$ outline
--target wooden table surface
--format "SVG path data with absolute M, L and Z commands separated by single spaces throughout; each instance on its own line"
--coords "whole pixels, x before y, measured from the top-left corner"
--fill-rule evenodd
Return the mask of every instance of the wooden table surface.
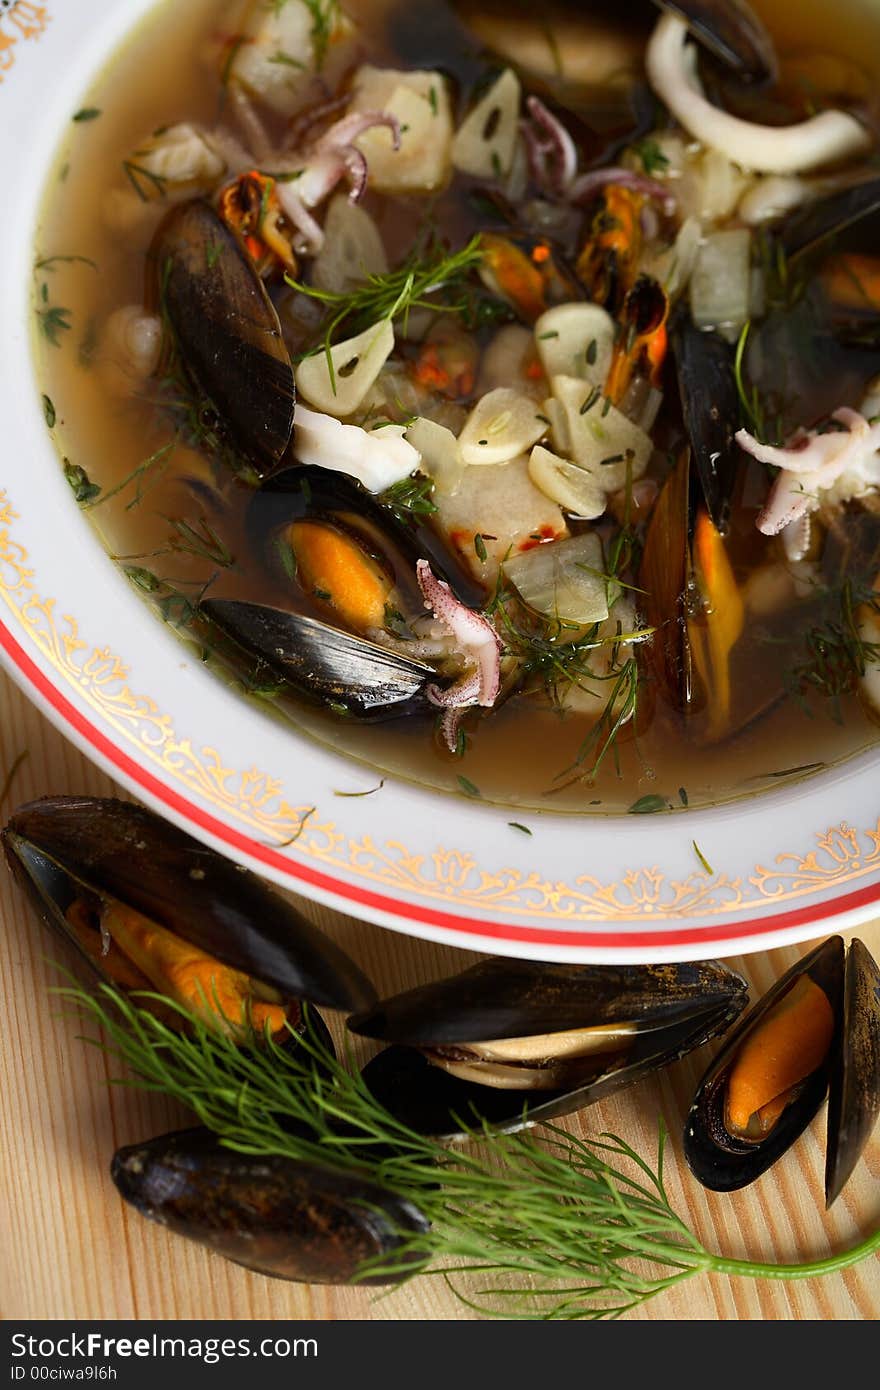
M 122 1203 L 108 1175 L 113 1150 L 188 1122 L 188 1115 L 161 1099 L 106 1085 L 113 1068 L 99 1051 L 79 1042 L 77 1020 L 63 1016 L 48 990 L 58 981 L 56 945 L 38 925 L 3 866 L 0 870 L 0 983 L 3 1005 L 0 1075 L 0 1317 L 15 1318 L 454 1319 L 473 1316 L 452 1297 L 442 1280 L 423 1278 L 379 1299 L 369 1289 L 295 1285 L 254 1275 L 150 1224 Z M 660 1075 L 581 1113 L 571 1124 L 586 1134 L 611 1128 L 648 1156 L 654 1150 L 658 1114 L 663 1116 L 673 1137 L 667 1168 L 671 1200 L 709 1249 L 778 1262 L 821 1257 L 865 1237 L 880 1222 L 880 1129 L 831 1215 L 823 1212 L 824 1109 L 798 1144 L 765 1176 L 741 1194 L 709 1195 L 686 1173 L 678 1141 L 683 1113 L 710 1052 L 705 1048 Z M 838 1275 L 791 1284 L 697 1275 L 629 1316 L 659 1319 L 875 1319 L 880 1313 L 880 1257 Z M 0 810 L 4 819 L 17 804 L 44 793 L 111 794 L 114 785 L 49 725 L 0 674 L 0 784 L 18 755 L 27 749 Z M 307 915 L 342 942 L 386 993 L 463 967 L 477 957 L 392 934 L 319 907 L 303 903 Z M 732 960 L 762 993 L 806 946 Z M 870 950 L 880 957 L 880 922 L 858 929 Z

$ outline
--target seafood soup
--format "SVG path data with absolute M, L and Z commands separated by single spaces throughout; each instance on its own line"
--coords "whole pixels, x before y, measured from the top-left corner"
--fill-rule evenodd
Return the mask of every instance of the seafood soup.
M 880 6 L 846 0 L 830 16 L 821 3 L 627 5 L 543 5 L 447 0 L 193 0 L 157 6 L 73 112 L 45 197 L 34 260 L 35 355 L 46 415 L 72 495 L 121 569 L 175 636 L 242 693 L 241 728 L 261 710 L 377 769 L 472 798 L 564 812 L 648 811 L 731 800 L 813 773 L 875 743 L 880 692 L 880 264 L 877 257 Z

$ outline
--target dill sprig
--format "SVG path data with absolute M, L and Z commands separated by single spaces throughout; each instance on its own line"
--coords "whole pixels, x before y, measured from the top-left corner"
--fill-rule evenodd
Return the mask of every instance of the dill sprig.
M 480 262 L 482 255 L 480 236 L 476 234 L 465 247 L 453 253 L 439 247 L 425 255 L 416 250 L 398 269 L 381 274 L 371 274 L 359 285 L 347 292 L 323 290 L 287 276 L 286 281 L 291 288 L 323 303 L 328 311 L 321 344 L 315 351 L 325 351 L 332 380 L 333 374 L 330 350 L 343 325 L 353 333 L 359 329 L 387 320 L 403 319 L 405 325 L 411 310 L 423 308 L 447 312 L 464 311 L 467 297 L 452 303 L 440 298 L 463 288 L 464 282 Z
M 393 484 L 379 495 L 378 500 L 392 512 L 399 520 L 407 521 L 412 518 L 428 516 L 437 512 L 438 508 L 432 499 L 434 483 L 431 478 L 421 475 L 415 475 L 401 480 Z
M 664 1183 L 665 1129 L 660 1121 L 656 1162 L 651 1164 L 614 1133 L 580 1139 L 555 1123 L 512 1135 L 498 1135 L 476 1119 L 461 1126 L 468 1142 L 453 1148 L 411 1129 L 382 1106 L 350 1063 L 339 1063 L 310 1028 L 296 1046 L 279 1047 L 271 1038 L 241 1031 L 234 1037 L 209 1027 L 202 1018 L 159 996 L 152 995 L 186 1019 L 187 1032 L 173 1030 L 134 1000 L 103 984 L 94 995 L 77 986 L 60 990 L 104 1028 L 105 1040 L 88 1040 L 116 1055 L 134 1074 L 122 1083 L 166 1095 L 185 1105 L 232 1150 L 318 1163 L 342 1173 L 355 1171 L 416 1204 L 431 1223 L 427 1232 L 402 1232 L 395 1250 L 364 1262 L 357 1277 L 439 1274 L 460 1300 L 487 1317 L 566 1320 L 616 1318 L 700 1271 L 782 1279 L 814 1277 L 847 1268 L 880 1248 L 880 1230 L 847 1251 L 805 1264 L 776 1265 L 726 1258 L 707 1251 L 672 1207 Z
M 853 690 L 870 665 L 880 662 L 880 644 L 866 639 L 860 627 L 860 616 L 869 613 L 880 617 L 880 595 L 871 582 L 857 576 L 847 575 L 838 586 L 829 588 L 824 595 L 825 618 L 808 629 L 803 639 L 806 656 L 787 675 L 786 682 L 790 693 L 801 698 L 813 691 L 831 701 L 835 718 L 840 719 L 839 700 Z

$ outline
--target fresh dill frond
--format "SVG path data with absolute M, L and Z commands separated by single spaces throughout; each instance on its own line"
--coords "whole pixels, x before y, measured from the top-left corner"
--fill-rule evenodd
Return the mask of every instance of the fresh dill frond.
M 136 163 L 132 160 L 122 160 L 122 167 L 129 182 L 141 201 L 146 202 L 150 201 L 152 196 L 159 198 L 164 197 L 167 186 L 167 179 Z
M 177 441 L 173 439 L 163 445 L 147 458 L 141 462 L 113 488 L 103 492 L 88 504 L 94 509 L 121 493 L 131 485 L 135 484 L 134 496 L 126 503 L 126 510 L 131 510 L 140 503 L 145 495 L 160 479 L 170 461 L 170 456 Z
M 72 328 L 71 317 L 72 311 L 68 308 L 56 305 L 52 305 L 44 302 L 42 306 L 37 308 L 36 313 L 40 330 L 48 342 L 55 347 L 61 347 L 60 334 L 68 331 Z
M 400 520 L 406 521 L 416 517 L 424 517 L 436 513 L 438 509 L 432 498 L 434 483 L 432 479 L 422 475 L 416 475 L 401 480 L 393 484 L 378 496 L 378 501 L 385 506 Z
M 665 171 L 669 165 L 669 160 L 656 139 L 646 138 L 632 147 L 634 154 L 640 159 L 645 174 L 651 176 L 656 173 Z
M 452 252 L 439 247 L 425 255 L 415 250 L 400 267 L 386 273 L 370 274 L 361 284 L 346 292 L 323 290 L 287 276 L 286 281 L 291 288 L 326 305 L 327 318 L 320 347 L 328 353 L 344 325 L 351 334 L 381 321 L 402 319 L 405 323 L 410 312 L 419 308 L 429 308 L 436 311 L 453 312 L 466 306 L 467 298 L 464 294 L 459 302 L 450 302 L 448 296 L 464 289 L 465 283 L 482 259 L 481 240 L 477 234 L 462 249 Z
M 880 662 L 880 643 L 868 640 L 863 633 L 859 617 L 869 614 L 880 617 L 880 595 L 871 582 L 858 576 L 846 575 L 838 585 L 827 589 L 823 596 L 823 619 L 808 629 L 803 640 L 806 656 L 787 673 L 786 684 L 790 694 L 803 697 L 813 692 L 831 701 L 833 716 L 840 720 L 839 700 L 852 691 L 869 666 Z
M 826 1259 L 776 1266 L 709 1252 L 672 1207 L 664 1182 L 666 1129 L 660 1120 L 655 1161 L 647 1160 L 621 1138 L 608 1132 L 582 1139 L 554 1122 L 512 1134 L 495 1133 L 475 1115 L 461 1117 L 464 1143 L 451 1146 L 409 1127 L 379 1102 L 349 1056 L 341 1063 L 308 1023 L 304 1035 L 277 1042 L 268 1034 L 213 1028 L 199 1015 L 159 995 L 146 993 L 130 999 L 106 984 L 92 993 L 75 984 L 57 992 L 102 1028 L 104 1040 L 88 1039 L 127 1065 L 125 1084 L 165 1095 L 190 1109 L 230 1150 L 312 1163 L 341 1174 L 359 1173 L 417 1207 L 427 1220 L 426 1230 L 400 1230 L 391 1250 L 365 1261 L 356 1276 L 402 1280 L 427 1273 L 441 1276 L 459 1299 L 485 1316 L 549 1320 L 616 1318 L 701 1271 L 755 1278 L 808 1278 L 844 1269 L 880 1250 L 880 1230 Z M 153 999 L 182 1018 L 185 1028 L 170 1027 L 148 1008 Z

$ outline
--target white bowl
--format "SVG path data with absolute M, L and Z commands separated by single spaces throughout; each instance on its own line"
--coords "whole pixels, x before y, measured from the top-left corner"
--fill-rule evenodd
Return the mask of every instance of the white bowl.
M 301 738 L 239 700 L 186 653 L 142 603 L 104 552 L 73 500 L 46 428 L 31 353 L 36 222 L 45 179 L 61 135 L 107 57 L 151 5 L 150 0 L 115 0 L 99 7 L 85 0 L 40 4 L 18 0 L 0 12 L 0 172 L 7 190 L 0 275 L 0 311 L 4 348 L 0 398 L 4 430 L 0 503 L 0 641 L 5 666 L 26 692 L 80 748 L 149 805 L 200 838 L 285 887 L 399 931 L 498 954 L 572 961 L 653 961 L 707 957 L 795 942 L 874 915 L 880 892 L 880 807 L 876 756 L 860 756 L 835 770 L 728 807 L 655 816 L 578 817 L 528 813 L 531 839 L 509 827 L 517 813 L 388 779 L 381 795 L 341 800 L 333 789 L 367 789 L 376 781 L 367 770 Z M 694 852 L 695 839 L 713 870 L 707 873 Z

